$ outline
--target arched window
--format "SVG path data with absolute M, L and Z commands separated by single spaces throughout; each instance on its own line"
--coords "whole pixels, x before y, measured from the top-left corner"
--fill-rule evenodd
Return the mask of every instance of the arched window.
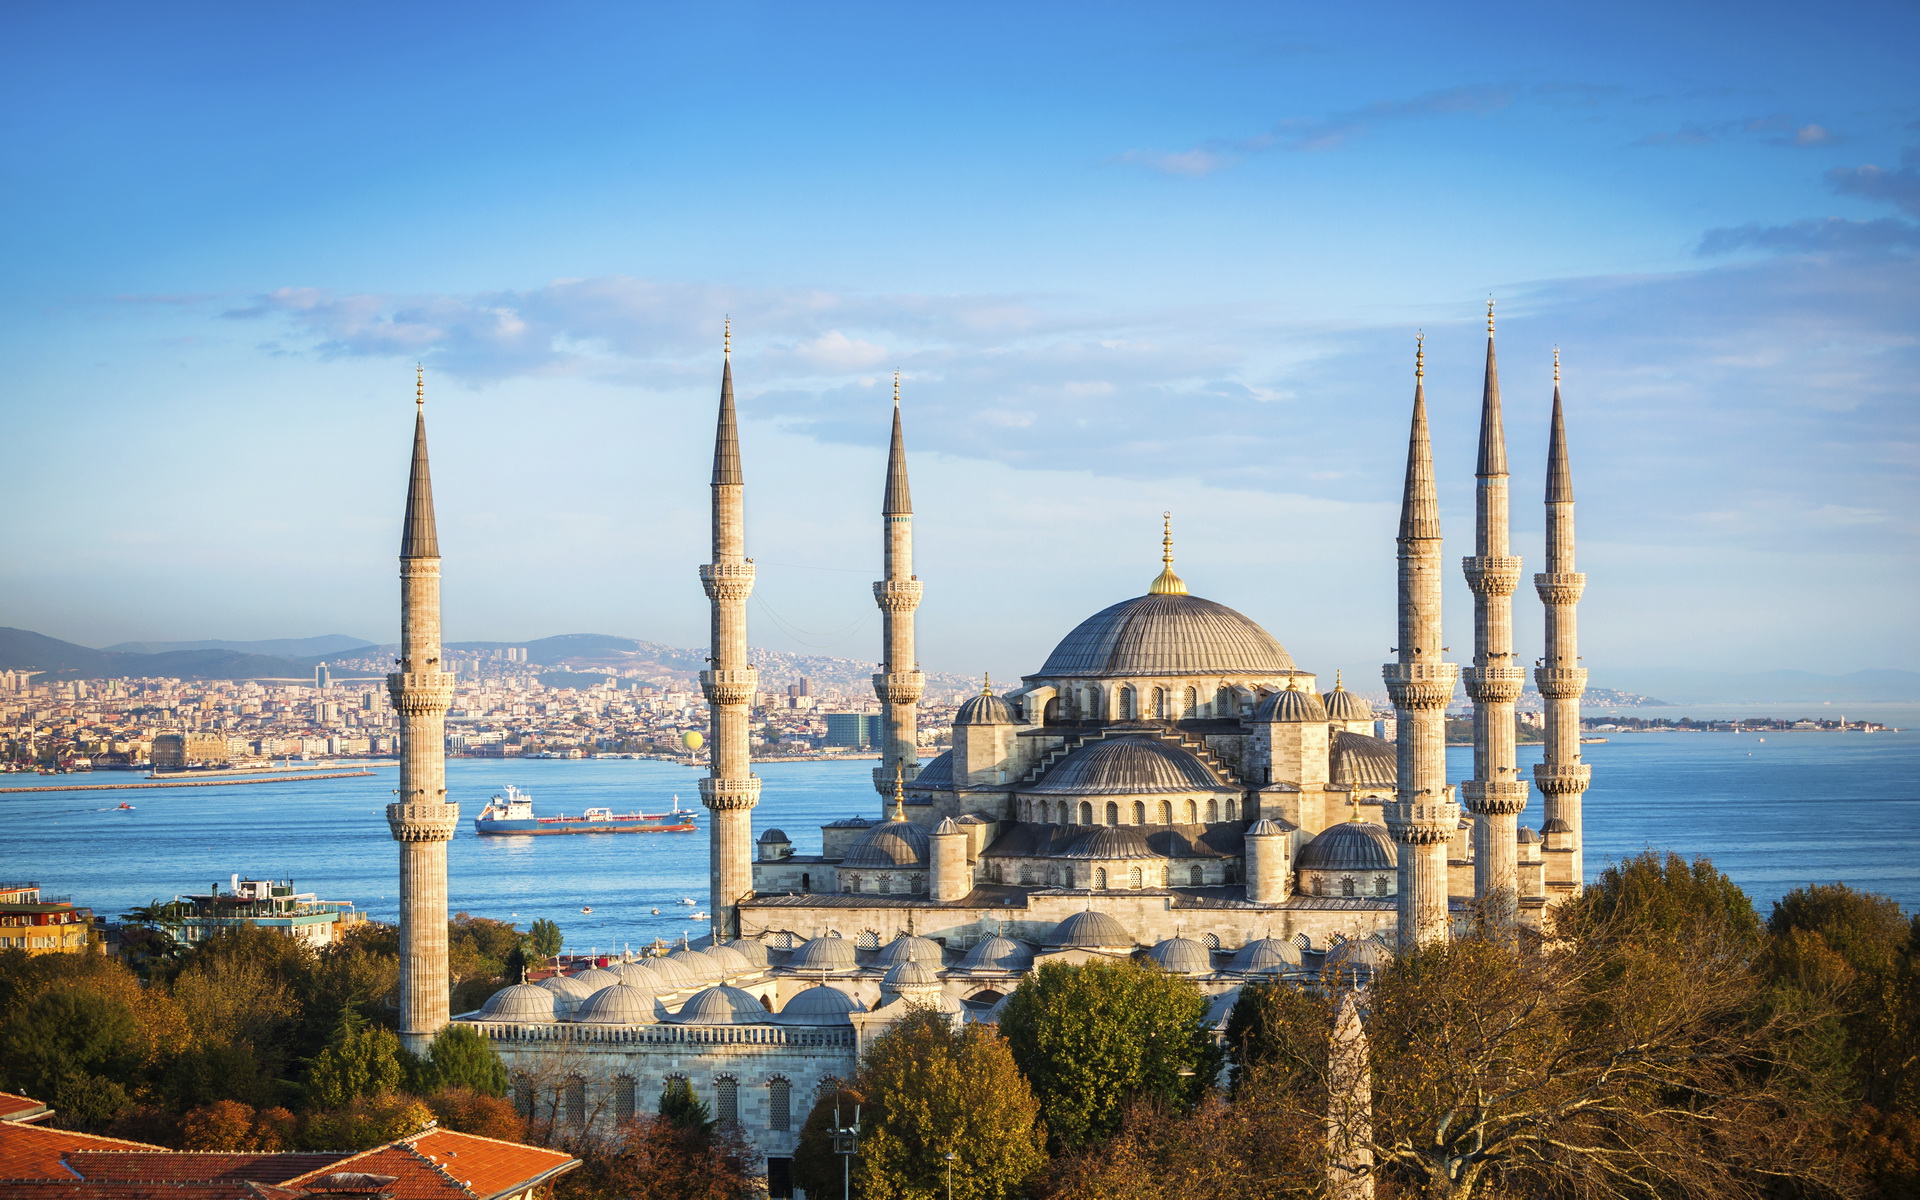
M 1184 802 L 1184 811 L 1186 823 L 1191 824 L 1197 822 L 1197 810 L 1195 800 L 1189 799 Z
M 1151 715 L 1157 719 L 1166 719 L 1169 715 L 1167 708 L 1167 693 L 1164 688 L 1156 687 L 1151 694 Z
M 1134 720 L 1138 718 L 1136 694 L 1132 685 L 1122 686 L 1120 693 L 1120 715 L 1122 720 Z
M 1128 880 L 1128 886 L 1133 889 L 1138 889 L 1142 887 L 1144 882 L 1142 869 L 1138 867 L 1133 867 L 1129 869 Z
M 1095 889 L 1102 890 L 1106 889 L 1108 885 L 1107 880 L 1107 872 L 1105 868 L 1095 868 L 1093 875 L 1093 885 Z
M 1020 873 L 1020 884 L 1028 886 L 1032 886 L 1036 883 L 1034 867 L 1031 862 L 1021 864 Z
M 1173 809 L 1170 801 L 1162 800 L 1158 806 L 1158 823 L 1169 825 L 1173 823 Z
M 792 1121 L 791 1110 L 792 1083 L 783 1076 L 776 1076 L 768 1081 L 768 1126 L 771 1131 L 790 1131 Z
M 1083 801 L 1080 805 L 1080 810 L 1079 823 L 1083 825 L 1091 825 L 1093 822 L 1093 811 L 1091 803 Z
M 846 887 L 846 892 L 857 894 L 862 892 L 863 883 L 862 877 L 857 875 L 852 875 L 847 878 Z
M 881 943 L 879 933 L 871 929 L 864 929 L 856 937 L 856 949 L 870 950 L 879 948 Z
M 1216 693 L 1213 704 L 1213 716 L 1218 719 L 1235 715 L 1236 711 L 1234 692 L 1231 688 L 1222 685 Z
M 1197 716 L 1198 696 L 1196 688 L 1188 687 L 1184 693 L 1182 710 L 1179 715 L 1190 719 Z
M 584 1125 L 586 1118 L 586 1082 L 581 1076 L 573 1075 L 565 1080 L 562 1087 L 562 1118 L 565 1123 L 572 1125 Z
M 1383 896 L 1387 895 L 1388 879 L 1383 875 L 1375 878 L 1375 896 Z
M 1057 696 L 1047 700 L 1043 708 L 1043 723 L 1048 724 L 1056 724 L 1060 719 L 1061 702 Z
M 1202 866 L 1195 865 L 1190 868 L 1189 875 L 1189 886 L 1199 887 L 1204 885 L 1204 871 Z
M 1354 880 L 1350 876 L 1342 879 L 1342 897 L 1350 897 L 1356 896 L 1356 885 Z
M 622 1074 L 614 1078 L 614 1113 L 616 1121 L 623 1122 L 630 1121 L 636 1116 L 636 1098 L 637 1082 L 631 1075 Z
M 714 1113 L 716 1121 L 724 1123 L 737 1123 L 739 1118 L 738 1103 L 738 1093 L 739 1087 L 737 1079 L 730 1075 L 721 1075 L 715 1079 L 715 1100 Z
M 1207 933 L 1202 936 L 1201 940 L 1212 950 L 1219 950 L 1221 947 L 1221 943 L 1217 934 L 1213 933 Z
M 892 881 L 890 876 L 886 875 L 877 877 L 877 890 L 881 895 L 890 894 L 892 890 Z
M 1312 880 L 1312 894 L 1318 896 L 1324 894 L 1324 879 L 1317 877 Z
M 512 1097 L 515 1111 L 524 1118 L 531 1118 L 533 1114 L 534 1096 L 534 1088 L 532 1079 L 524 1073 L 516 1073 L 512 1078 Z
M 1207 820 L 1210 822 L 1215 822 L 1219 820 L 1219 806 L 1217 798 L 1210 798 L 1207 802 Z
M 1105 811 L 1105 823 L 1110 826 L 1119 825 L 1119 808 L 1117 802 L 1106 802 Z
M 1084 699 L 1085 708 L 1083 715 L 1085 719 L 1094 720 L 1104 720 L 1105 716 L 1103 691 L 1098 685 L 1091 685 L 1086 688 Z
M 1238 799 L 1235 797 L 1229 797 L 1224 802 L 1224 811 L 1225 819 L 1230 820 L 1238 820 Z
M 1147 811 L 1145 803 L 1141 801 L 1135 801 L 1133 807 L 1133 823 L 1137 825 L 1144 825 L 1147 821 Z

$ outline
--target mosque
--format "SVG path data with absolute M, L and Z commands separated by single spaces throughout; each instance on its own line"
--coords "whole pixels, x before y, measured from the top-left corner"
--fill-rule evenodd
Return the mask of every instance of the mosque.
M 1527 676 L 1512 646 L 1512 597 L 1522 573 L 1508 539 L 1508 471 L 1490 305 L 1476 477 L 1476 546 L 1461 566 L 1475 596 L 1474 661 L 1464 670 L 1442 659 L 1439 511 L 1424 399 L 1424 352 L 1418 352 L 1399 535 L 1398 648 L 1382 672 L 1393 704 L 1391 741 L 1375 735 L 1383 718 L 1337 678 L 1330 690 L 1251 617 L 1194 594 L 1175 571 L 1171 527 L 1163 533 L 1162 569 L 1143 594 L 1105 607 L 1070 630 L 1035 671 L 1001 694 L 986 686 L 956 712 L 950 750 L 920 762 L 914 615 L 923 593 L 912 566 L 913 511 L 897 390 L 881 511 L 884 577 L 873 585 L 885 627 L 875 684 L 886 726 L 875 816 L 853 814 L 822 827 L 820 853 L 800 853 L 781 829 L 751 830 L 761 786 L 747 755 L 757 675 L 747 656 L 745 609 L 755 578 L 744 540 L 745 479 L 729 354 L 724 356 L 712 482 L 713 560 L 699 569 L 712 612 L 711 666 L 701 677 L 711 707 L 710 770 L 700 794 L 711 813 L 711 935 L 696 946 L 502 989 L 477 1012 L 452 1016 L 447 994 L 445 848 L 459 814 L 445 794 L 443 721 L 452 690 L 439 656 L 438 565 L 423 415 L 418 416 L 402 547 L 403 649 L 390 689 L 402 719 L 402 795 L 387 814 L 401 853 L 402 1037 L 416 1051 L 455 1018 L 485 1032 L 510 1068 L 518 1104 L 594 1129 L 652 1109 L 666 1077 L 685 1076 L 718 1118 L 737 1121 L 765 1156 L 770 1194 L 782 1197 L 800 1123 L 818 1090 L 851 1076 L 869 1039 L 916 1005 L 982 1021 L 1040 962 L 1137 959 L 1187 977 L 1212 997 L 1219 1022 L 1245 982 L 1378 967 L 1399 947 L 1442 937 L 1468 916 L 1528 925 L 1581 886 L 1581 802 L 1590 774 L 1579 753 L 1580 667 L 1574 613 L 1585 579 L 1573 569 L 1573 498 L 1556 360 L 1546 476 L 1547 569 L 1533 578 L 1546 615 L 1546 643 L 1532 674 L 1548 705 L 1544 760 L 1532 769 L 1547 818 L 1538 831 L 1518 826 L 1531 787 L 1516 765 L 1514 708 Z M 1443 712 L 1461 678 L 1474 704 L 1474 777 L 1446 782 Z

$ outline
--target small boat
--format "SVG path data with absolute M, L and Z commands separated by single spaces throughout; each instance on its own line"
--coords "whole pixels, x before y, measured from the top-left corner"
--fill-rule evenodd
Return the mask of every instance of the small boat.
M 684 906 L 693 906 L 697 903 L 693 898 L 682 898 L 675 903 Z
M 702 912 L 696 912 L 689 915 L 688 919 L 691 921 L 705 921 L 709 919 L 709 914 Z
M 651 915 L 660 915 L 661 911 L 658 907 L 651 909 Z
M 584 914 L 591 914 L 594 910 L 590 905 L 585 907 L 582 907 L 580 911 Z
M 117 810 L 132 810 L 136 807 L 126 802 L 122 802 L 117 806 Z
M 589 808 L 581 816 L 536 817 L 530 796 L 509 784 L 501 795 L 495 795 L 475 819 L 475 829 L 479 834 L 535 835 L 583 833 L 664 832 L 695 832 L 695 812 L 680 808 L 677 796 L 670 812 L 651 814 L 640 812 L 617 814 L 607 807 Z

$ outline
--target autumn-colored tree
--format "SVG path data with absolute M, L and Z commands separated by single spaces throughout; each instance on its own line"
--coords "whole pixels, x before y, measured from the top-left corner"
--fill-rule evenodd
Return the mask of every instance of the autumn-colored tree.
M 41 1098 L 55 1107 L 63 1123 L 89 1128 L 100 1128 L 133 1102 L 132 1088 L 143 1062 L 144 1037 L 133 1007 L 125 999 L 76 980 L 64 980 L 22 996 L 6 1011 L 0 1025 L 0 1088 Z
M 418 1098 L 398 1093 L 388 1093 L 376 1096 L 357 1096 L 338 1107 L 309 1112 L 299 1136 L 302 1147 L 311 1150 L 354 1150 L 374 1147 L 424 1131 L 435 1119 L 432 1110 Z
M 1057 1160 L 1046 1193 L 1050 1200 L 1241 1200 L 1245 1198 L 1316 1197 L 1324 1195 L 1326 1178 L 1318 1149 L 1321 1131 L 1319 1123 L 1280 1119 L 1244 1095 L 1234 1103 L 1215 1090 L 1189 1112 L 1174 1112 L 1146 1099 L 1129 1105 L 1118 1137 Z M 1243 1069 L 1258 1074 L 1263 1066 Z
M 191 1110 L 182 1117 L 179 1128 L 180 1148 L 192 1151 L 251 1151 L 272 1152 L 284 1149 L 293 1125 L 293 1118 L 285 1109 L 273 1108 L 262 1111 L 240 1102 L 225 1099 Z
M 309 1102 L 317 1108 L 337 1109 L 357 1098 L 375 1097 L 398 1091 L 406 1080 L 406 1068 L 398 1038 L 386 1028 L 367 1024 L 353 1012 L 344 1013 L 333 1042 L 314 1059 L 309 1070 L 306 1087 Z
M 1044 1131 L 1039 1123 L 1039 1106 L 1013 1060 L 1005 1040 L 990 1025 L 954 1025 L 944 1013 L 924 1008 L 901 1019 L 870 1046 L 860 1069 L 857 1088 L 869 1098 L 863 1140 L 853 1169 L 866 1200 L 900 1200 L 943 1193 L 950 1173 L 955 1200 L 1002 1200 L 1021 1191 L 1046 1163 Z
M 1015 1060 L 1033 1088 L 1050 1134 L 1058 1146 L 1072 1151 L 1117 1133 L 1129 1100 L 1150 1097 L 1176 1110 L 1191 1106 L 1212 1083 L 1222 1060 L 1206 1023 L 1207 999 L 1192 983 L 1164 971 L 1127 962 L 1047 963 L 1025 980 L 1007 1001 L 1000 1024 Z
M 574 1151 L 583 1158 L 583 1167 L 560 1178 L 555 1185 L 555 1200 L 743 1200 L 755 1193 L 757 1181 L 751 1165 L 758 1157 L 735 1127 L 727 1126 L 700 1131 L 658 1116 L 643 1116 L 621 1125 L 617 1141 L 609 1149 L 587 1146 Z
M 509 1141 L 522 1142 L 526 1140 L 526 1124 L 507 1099 L 462 1087 L 451 1087 L 436 1092 L 425 1099 L 440 1126 L 458 1131 Z

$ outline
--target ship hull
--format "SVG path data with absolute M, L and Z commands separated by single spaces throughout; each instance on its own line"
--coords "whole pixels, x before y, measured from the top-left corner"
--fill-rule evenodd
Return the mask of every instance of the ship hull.
M 475 818 L 476 832 L 483 835 L 535 836 L 571 834 L 653 833 L 697 832 L 697 826 L 691 822 L 675 823 L 641 820 L 579 820 L 559 818 L 518 820 Z

